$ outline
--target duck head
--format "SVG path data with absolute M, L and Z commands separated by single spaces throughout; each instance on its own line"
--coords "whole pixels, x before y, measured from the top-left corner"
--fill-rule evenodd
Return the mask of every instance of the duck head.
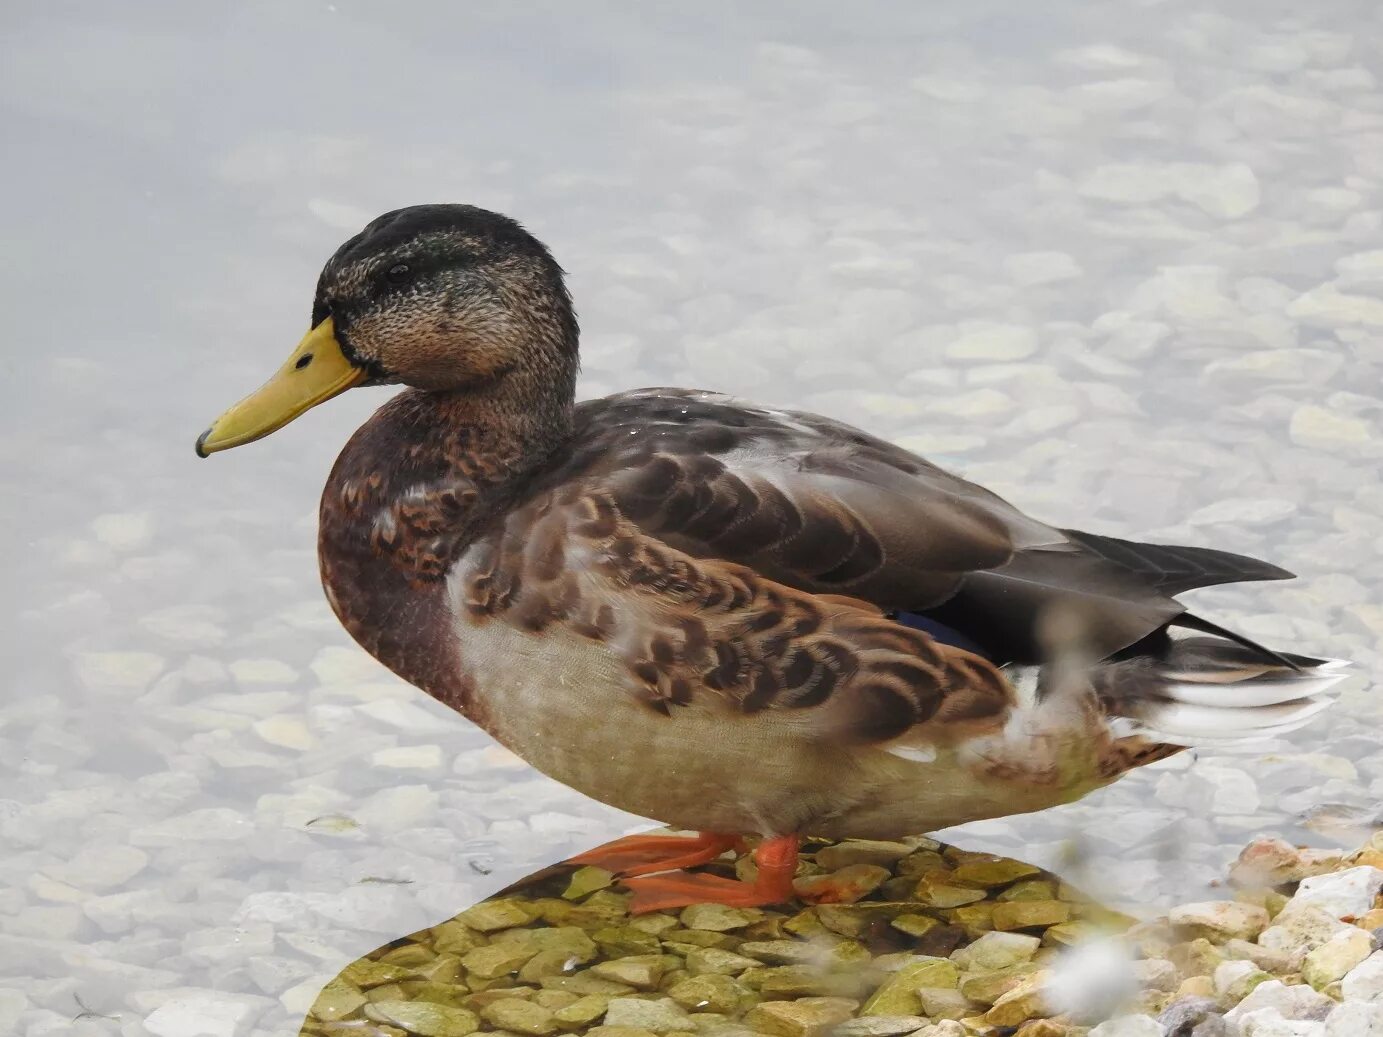
M 259 389 L 223 413 L 197 440 L 196 451 L 201 457 L 263 438 L 314 406 L 358 385 L 405 384 L 422 390 L 497 396 L 512 382 L 516 399 L 531 397 L 539 383 L 548 395 L 569 399 L 574 395 L 578 329 L 561 269 L 543 244 L 510 218 L 465 204 L 411 206 L 382 215 L 336 250 L 321 272 L 314 299 L 311 328 L 281 368 Z

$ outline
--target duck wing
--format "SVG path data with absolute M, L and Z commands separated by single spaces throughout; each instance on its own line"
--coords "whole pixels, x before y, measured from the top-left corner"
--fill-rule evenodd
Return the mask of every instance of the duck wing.
M 957 644 L 977 644 L 996 662 L 1040 660 L 1040 618 L 1055 608 L 1079 615 L 1084 649 L 1107 656 L 1161 629 L 1186 611 L 1171 595 L 1196 586 L 1240 580 L 1286 578 L 1284 570 L 1225 552 L 1143 545 L 1049 526 L 1022 513 L 1000 497 L 884 440 L 843 423 L 807 413 L 762 407 L 717 393 L 659 388 L 619 394 L 579 405 L 573 451 L 558 478 L 607 497 L 642 533 L 694 557 L 738 563 L 777 583 L 817 594 L 849 596 L 889 613 L 958 632 Z

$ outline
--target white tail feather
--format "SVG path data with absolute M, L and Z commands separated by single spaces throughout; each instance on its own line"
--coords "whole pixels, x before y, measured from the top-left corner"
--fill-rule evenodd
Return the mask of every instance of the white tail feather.
M 1246 740 L 1275 738 L 1304 726 L 1334 702 L 1333 688 L 1350 676 L 1347 661 L 1292 659 L 1300 668 L 1266 665 L 1260 660 L 1245 659 L 1243 647 L 1215 638 L 1190 638 L 1178 644 L 1157 676 L 1161 679 L 1124 704 L 1122 708 L 1140 736 L 1175 745 L 1221 746 Z
M 1290 675 L 1285 677 L 1272 676 L 1227 684 L 1213 683 L 1207 684 L 1178 679 L 1164 687 L 1163 693 L 1174 702 L 1233 710 L 1275 705 L 1318 695 L 1344 680 L 1349 674 L 1337 671 L 1326 674 L 1315 674 L 1310 671 L 1295 673 L 1288 671 Z M 1183 678 L 1187 675 L 1177 674 L 1174 678 Z

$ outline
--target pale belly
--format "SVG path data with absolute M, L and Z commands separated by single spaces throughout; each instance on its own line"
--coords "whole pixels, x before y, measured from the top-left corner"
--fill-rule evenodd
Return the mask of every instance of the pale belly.
M 762 835 L 800 833 L 833 837 L 898 837 L 978 819 L 1039 809 L 1068 800 L 1088 790 L 1046 788 L 990 777 L 961 762 L 965 750 L 941 750 L 931 762 L 901 758 L 877 748 L 819 744 L 803 714 L 774 709 L 747 716 L 709 690 L 698 689 L 691 704 L 673 708 L 667 717 L 642 702 L 622 660 L 602 644 L 556 627 L 535 635 L 494 620 L 475 622 L 457 621 L 459 649 L 475 691 L 474 719 L 500 742 L 548 776 L 609 805 L 680 828 Z

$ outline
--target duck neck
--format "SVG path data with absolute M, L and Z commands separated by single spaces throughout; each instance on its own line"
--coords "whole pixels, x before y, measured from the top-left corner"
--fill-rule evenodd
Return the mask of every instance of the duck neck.
M 535 475 L 564 450 L 573 430 L 575 361 L 568 370 L 513 370 L 486 387 L 446 391 L 406 390 L 389 401 L 354 435 L 338 459 L 325 488 L 320 508 L 319 559 L 327 597 L 344 626 L 363 647 L 397 674 L 462 710 L 469 694 L 453 685 L 458 669 L 450 663 L 449 612 L 444 581 L 455 560 L 520 497 Z

